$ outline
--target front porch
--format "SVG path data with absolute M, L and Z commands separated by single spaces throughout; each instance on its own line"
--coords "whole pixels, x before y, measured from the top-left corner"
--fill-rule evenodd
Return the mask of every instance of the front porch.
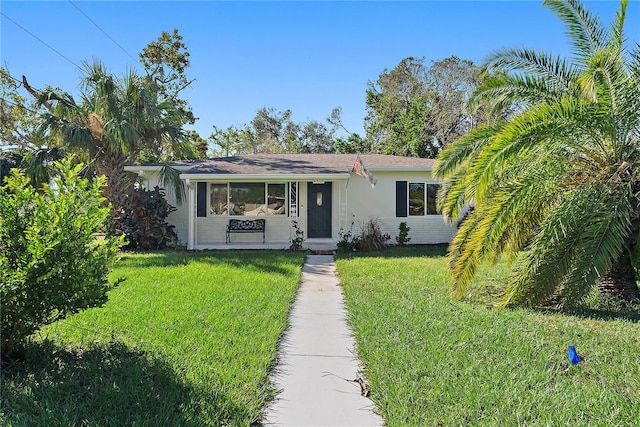
M 256 242 L 218 243 L 199 245 L 193 249 L 195 250 L 286 250 L 290 248 L 291 242 L 267 242 L 266 243 Z M 337 250 L 337 245 L 335 241 L 331 239 L 307 239 L 302 244 L 303 250 L 308 250 L 312 252 L 324 253 L 325 252 L 332 252 Z

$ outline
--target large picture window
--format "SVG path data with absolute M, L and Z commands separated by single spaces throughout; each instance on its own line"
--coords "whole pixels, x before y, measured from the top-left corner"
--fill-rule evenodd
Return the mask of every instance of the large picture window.
M 266 214 L 265 201 L 265 183 L 229 183 L 229 215 L 244 216 L 257 216 Z
M 209 215 L 254 216 L 277 215 L 287 215 L 287 184 L 283 183 L 213 183 L 199 182 L 197 190 L 198 208 L 198 216 L 206 216 L 205 208 L 207 185 L 209 196 Z
M 422 182 L 418 182 L 396 181 L 396 217 L 434 215 L 438 214 L 436 206 L 436 196 L 439 188 L 439 184 L 429 184 Z

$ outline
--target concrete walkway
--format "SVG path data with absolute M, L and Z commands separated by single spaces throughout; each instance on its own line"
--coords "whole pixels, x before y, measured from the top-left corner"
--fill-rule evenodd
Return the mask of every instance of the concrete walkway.
M 309 255 L 302 271 L 302 282 L 290 316 L 290 325 L 280 349 L 280 361 L 273 378 L 275 387 L 281 391 L 276 400 L 267 410 L 265 425 L 270 426 L 383 426 L 383 420 L 373 412 L 375 405 L 367 398 L 361 396 L 359 383 L 350 381 L 359 377 L 359 367 L 354 355 L 354 343 L 351 332 L 346 323 L 346 314 L 344 309 L 342 291 L 335 273 L 335 263 L 332 255 Z

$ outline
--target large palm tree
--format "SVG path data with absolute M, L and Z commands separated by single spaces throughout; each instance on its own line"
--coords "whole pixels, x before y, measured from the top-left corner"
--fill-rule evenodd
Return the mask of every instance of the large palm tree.
M 475 105 L 492 104 L 496 109 L 517 108 L 507 117 L 473 131 L 455 142 L 440 154 L 435 173 L 445 181 L 438 201 L 443 214 L 453 221 L 470 205 L 475 207 L 461 224 L 449 250 L 449 263 L 455 296 L 463 296 L 482 260 L 493 260 L 503 256 L 512 267 L 512 275 L 505 289 L 504 304 L 532 304 L 580 301 L 596 287 L 627 299 L 638 298 L 634 264 L 639 254 L 638 234 L 640 230 L 640 46 L 627 52 L 623 28 L 628 0 L 623 0 L 611 27 L 606 27 L 577 0 L 548 0 L 543 3 L 564 22 L 573 51 L 571 60 L 526 49 L 509 49 L 496 52 L 488 58 L 486 66 L 502 68 L 509 72 L 505 77 L 493 80 L 477 91 L 473 100 Z
M 84 76 L 81 87 L 81 100 L 78 104 L 70 94 L 54 90 L 37 92 L 38 101 L 48 109 L 44 115 L 42 131 L 50 138 L 55 139 L 64 152 L 75 154 L 97 174 L 107 176 L 105 195 L 115 209 L 114 218 L 126 205 L 128 196 L 133 189 L 133 177 L 123 169 L 126 164 L 141 161 L 162 162 L 178 158 L 192 158 L 194 147 L 181 128 L 184 123 L 179 111 L 171 103 L 160 100 L 158 92 L 141 77 L 131 72 L 122 78 L 118 78 L 107 72 L 102 63 L 84 63 Z M 179 181 L 176 174 L 171 174 L 171 168 L 166 168 L 166 183 L 175 187 Z

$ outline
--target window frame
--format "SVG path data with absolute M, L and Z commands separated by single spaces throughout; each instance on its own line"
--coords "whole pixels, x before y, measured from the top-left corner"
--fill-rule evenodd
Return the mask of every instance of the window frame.
M 420 181 L 416 180 L 412 181 L 403 181 L 396 181 L 396 218 L 406 218 L 413 217 L 415 218 L 429 216 L 440 215 L 437 211 L 436 202 L 435 198 L 441 184 L 425 181 Z M 419 214 L 411 214 L 411 185 L 412 186 L 423 185 L 423 213 Z
M 246 216 L 251 218 L 268 216 L 271 217 L 290 217 L 290 182 L 242 181 L 213 182 L 207 181 L 197 181 L 196 205 L 197 217 L 241 217 Z M 255 186 L 260 183 L 263 187 L 263 204 L 257 204 L 256 208 L 251 210 L 258 210 L 262 208 L 263 213 L 259 213 L 256 215 L 250 215 L 240 214 L 234 214 L 230 213 L 229 209 L 225 209 L 223 213 L 217 214 L 213 212 L 211 204 L 212 202 L 212 194 L 213 186 L 226 186 L 226 194 L 227 200 L 225 205 L 229 206 L 230 204 L 232 185 L 244 185 Z M 284 213 L 278 214 L 269 211 L 269 191 L 271 186 L 284 186 L 283 192 L 277 190 L 278 194 L 283 193 L 284 203 Z

